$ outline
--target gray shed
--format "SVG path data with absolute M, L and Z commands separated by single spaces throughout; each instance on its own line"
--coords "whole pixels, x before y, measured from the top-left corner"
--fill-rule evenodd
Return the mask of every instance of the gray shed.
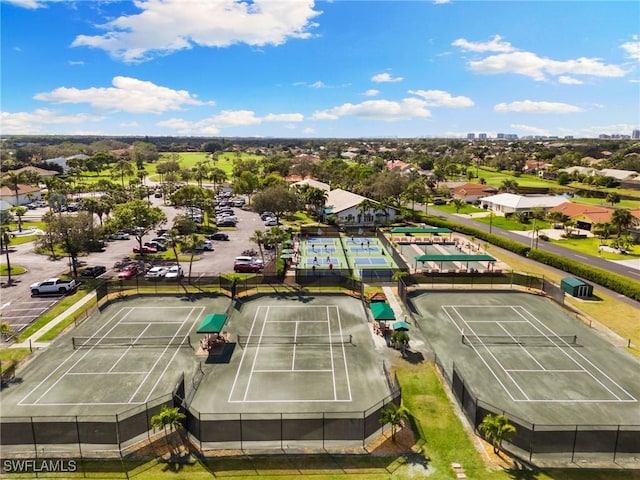
M 574 297 L 579 298 L 588 298 L 593 296 L 593 286 L 579 279 L 572 277 L 564 277 L 561 282 L 561 289 L 565 292 Z

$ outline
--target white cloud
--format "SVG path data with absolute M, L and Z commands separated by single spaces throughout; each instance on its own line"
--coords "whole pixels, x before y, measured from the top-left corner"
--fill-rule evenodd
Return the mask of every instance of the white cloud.
M 636 60 L 640 60 L 640 36 L 636 35 L 633 35 L 632 38 L 633 41 L 623 43 L 620 47 L 626 52 L 627 56 L 631 58 Z
M 303 131 L 304 134 L 313 134 L 315 133 L 315 129 L 310 127 L 306 127 L 308 128 L 304 128 Z
M 380 91 L 375 89 L 368 89 L 362 94 L 363 96 L 372 97 L 376 96 L 380 94 Z
M 433 4 L 444 4 L 451 3 L 451 0 L 434 0 Z
M 317 81 L 309 85 L 312 88 L 320 89 L 322 88 L 326 88 L 326 85 L 321 81 Z
M 53 130 L 52 125 L 81 124 L 88 122 L 95 122 L 103 120 L 103 116 L 92 115 L 84 113 L 71 115 L 48 109 L 37 109 L 32 112 L 19 112 L 13 113 L 1 111 L 1 121 L 3 133 L 10 134 L 24 134 L 47 133 L 52 133 Z
M 565 103 L 555 102 L 537 101 L 525 100 L 508 103 L 500 103 L 494 106 L 494 111 L 498 113 L 505 113 L 514 112 L 518 113 L 553 114 L 575 113 L 584 111 L 579 107 Z
M 95 87 L 83 89 L 60 87 L 50 92 L 36 94 L 33 99 L 58 103 L 69 103 L 74 104 L 87 103 L 96 108 L 112 111 L 122 111 L 132 113 L 151 113 L 158 114 L 173 110 L 179 110 L 186 105 L 214 105 L 214 102 L 202 102 L 185 90 L 175 90 L 149 82 L 127 77 L 118 76 L 112 79 L 113 87 Z
M 45 2 L 37 0 L 3 0 L 6 2 L 19 7 L 30 9 L 36 9 L 45 6 Z
M 157 122 L 155 125 L 175 130 L 178 134 L 185 135 L 204 134 L 209 135 L 218 134 L 224 128 L 257 125 L 267 122 L 279 122 L 283 123 L 300 122 L 304 120 L 304 116 L 298 113 L 268 114 L 263 117 L 256 116 L 255 112 L 247 110 L 226 110 L 217 114 L 198 121 L 192 121 L 178 118 L 174 118 Z
M 413 98 L 407 98 L 399 102 L 383 100 L 371 100 L 356 104 L 347 103 L 327 110 L 315 112 L 311 118 L 318 120 L 335 120 L 347 116 L 361 119 L 390 121 L 407 120 L 415 118 L 427 118 L 431 116 L 430 112 L 426 107 L 426 102 Z
M 67 64 L 71 66 L 85 65 L 85 62 L 83 61 L 68 61 Z
M 426 105 L 434 107 L 442 107 L 459 108 L 470 107 L 474 105 L 474 102 L 468 97 L 463 96 L 453 97 L 450 93 L 439 90 L 409 90 L 408 93 L 416 95 L 422 98 L 426 101 Z
M 101 26 L 107 32 L 103 35 L 78 35 L 71 46 L 86 46 L 106 50 L 112 57 L 128 62 L 138 62 L 148 60 L 154 56 L 191 48 L 195 45 L 205 47 L 226 47 L 236 44 L 245 44 L 257 47 L 269 45 L 278 46 L 293 38 L 305 39 L 312 35 L 308 32 L 317 25 L 311 20 L 322 13 L 314 9 L 314 0 L 292 0 L 288 1 L 254 0 L 250 2 L 234 0 L 199 1 L 186 2 L 182 0 L 140 0 L 133 3 L 142 11 L 134 15 L 124 15 Z
M 371 81 L 378 83 L 390 83 L 401 82 L 403 79 L 403 77 L 394 77 L 390 74 L 385 72 L 386 73 L 381 73 L 374 75 L 371 79 Z
M 624 69 L 616 65 L 602 63 L 601 59 L 584 57 L 563 61 L 558 61 L 539 56 L 531 52 L 514 52 L 502 54 L 493 55 L 477 61 L 469 61 L 469 67 L 473 72 L 483 74 L 503 74 L 514 73 L 530 77 L 538 81 L 546 80 L 548 75 L 557 76 L 565 74 L 578 75 L 585 75 L 601 77 L 622 77 L 627 73 Z
M 489 42 L 472 42 L 462 38 L 456 40 L 451 44 L 465 51 L 480 52 L 511 52 L 517 50 L 508 42 L 502 41 L 502 37 L 499 35 L 495 35 Z
M 545 129 L 537 127 L 520 124 L 512 124 L 511 127 L 513 129 L 522 131 L 526 132 L 530 135 L 543 136 L 548 136 L 552 135 L 551 132 Z
M 561 75 L 558 79 L 559 83 L 563 84 L 572 85 L 580 85 L 584 83 L 584 82 L 578 79 L 569 76 Z
M 139 123 L 135 121 L 130 121 L 132 122 L 122 122 L 118 125 L 121 127 L 126 128 L 136 128 L 140 126 L 140 124 Z
M 269 114 L 264 117 L 264 122 L 300 122 L 304 120 L 304 115 L 297 113 L 291 113 L 287 114 Z

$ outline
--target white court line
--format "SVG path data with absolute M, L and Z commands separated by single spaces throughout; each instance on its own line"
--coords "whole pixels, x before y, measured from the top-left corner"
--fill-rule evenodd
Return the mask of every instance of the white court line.
M 244 364 L 245 356 L 247 354 L 248 348 L 244 347 L 240 362 L 238 366 L 234 380 L 231 388 L 229 393 L 228 402 L 232 402 L 232 396 L 237 384 L 243 364 Z M 263 306 L 258 306 L 254 315 L 254 318 L 251 325 L 247 339 L 252 338 L 254 328 L 258 317 L 258 313 Z
M 156 325 L 161 324 L 163 325 L 168 324 L 166 325 L 173 324 L 182 324 L 182 322 L 180 321 L 160 321 L 156 322 L 151 322 L 152 324 Z M 122 325 L 137 324 L 149 324 L 151 323 L 148 321 L 131 321 L 127 322 L 123 322 L 119 323 Z
M 268 319 L 270 307 L 267 305 L 267 313 L 265 316 L 256 348 L 254 354 L 254 356 L 250 371 L 248 380 L 243 398 L 243 401 L 246 401 L 251 383 L 257 360 L 260 347 L 262 344 L 262 339 L 264 335 L 264 332 Z
M 506 387 L 502 381 L 497 375 L 495 371 L 490 367 L 483 356 L 477 350 L 474 345 L 470 345 L 473 350 L 496 380 L 502 387 L 503 389 L 514 402 L 516 400 L 511 393 Z M 443 306 L 441 307 L 446 315 L 462 335 L 463 331 L 453 318 L 448 312 L 447 307 L 454 308 L 450 305 L 448 306 Z M 455 312 L 459 315 L 457 311 Z
M 565 347 L 561 348 L 557 346 L 561 353 L 563 354 L 586 372 L 594 381 L 600 385 L 619 401 L 626 401 L 621 398 L 610 389 L 599 379 L 595 377 L 591 370 L 585 369 L 583 365 L 579 363 L 576 359 L 565 350 L 568 349 L 574 353 L 575 355 L 583 360 L 601 375 L 627 395 L 633 401 L 638 401 L 635 398 L 614 380 L 597 366 L 572 346 L 565 342 Z M 542 322 L 524 307 L 514 308 L 515 311 L 524 318 L 527 319 L 520 311 L 524 311 L 542 327 L 539 327 L 528 320 L 533 327 L 542 334 L 545 335 L 540 328 L 544 328 L 550 332 L 552 332 L 554 337 L 559 337 L 553 330 Z
M 478 324 L 485 323 L 495 323 L 498 321 L 494 320 L 469 320 L 465 322 L 468 324 L 480 323 Z M 499 320 L 500 323 L 527 323 L 526 321 L 522 320 Z
M 181 349 L 178 346 L 168 362 L 167 361 L 165 367 L 160 374 L 160 375 L 145 399 L 145 403 L 148 402 L 151 396 L 164 376 L 169 367 L 173 365 L 173 361 Z M 164 354 L 171 346 L 167 345 L 161 354 L 158 356 L 158 360 L 153 364 L 152 370 L 155 369 L 156 364 L 160 361 Z M 193 307 L 185 319 L 182 323 L 182 326 L 188 322 L 193 313 L 196 309 L 196 307 Z M 176 332 L 172 337 L 172 339 L 176 337 L 182 328 L 178 328 Z M 202 313 L 204 311 L 204 307 L 198 307 Z M 146 382 L 146 377 L 143 381 L 143 383 Z M 190 328 L 186 331 L 188 332 L 192 329 Z M 193 321 L 192 324 L 196 324 Z
M 61 375 L 58 378 L 53 384 L 32 403 L 34 405 L 36 404 L 59 383 L 66 375 L 90 353 L 94 350 L 90 348 L 74 363 Z M 77 351 L 76 350 L 50 374 L 41 381 L 36 388 L 38 388 L 43 382 L 49 378 L 69 360 Z M 118 325 L 117 321 L 107 332 L 107 334 L 114 330 Z M 97 331 L 90 338 L 95 337 L 100 330 L 108 325 L 108 321 L 106 324 Z M 130 307 L 129 310 L 125 315 L 125 317 L 132 313 L 132 309 Z M 123 309 L 119 310 L 122 311 Z
M 345 345 L 343 342 L 341 346 L 342 350 L 343 360 L 344 365 L 345 379 L 347 384 L 348 394 L 348 401 L 352 401 L 352 394 L 350 386 L 350 382 L 347 362 L 346 357 L 346 352 Z M 343 337 L 343 333 L 339 307 L 335 306 L 338 323 L 339 332 L 342 339 Z
M 38 316 L 42 313 L 46 311 L 46 309 L 44 310 L 42 310 L 40 314 L 24 315 L 3 315 L 3 320 L 13 319 L 28 318 L 33 318 Z
M 332 380 L 333 388 L 333 394 L 334 400 L 337 400 L 337 391 L 335 371 L 335 365 L 333 351 L 333 342 L 331 342 L 331 329 L 329 307 L 328 305 L 326 308 L 327 328 L 330 342 L 329 343 L 330 354 L 331 364 Z
M 542 371 L 538 369 L 506 369 L 507 371 L 512 372 L 520 372 L 541 373 L 539 372 L 548 373 L 575 373 L 586 374 L 585 370 L 563 369 L 551 369 Z
M 84 402 L 76 403 L 62 402 L 64 403 L 44 403 L 38 404 L 44 406 L 109 406 L 132 405 L 140 405 L 145 403 L 143 402 L 99 402 L 93 403 L 95 402 L 88 403 Z
M 324 323 L 327 321 L 325 320 L 310 320 L 299 319 L 295 320 L 271 320 L 268 322 L 272 324 L 275 323 L 281 323 L 285 324 L 292 323 Z M 275 308 L 279 308 L 281 307 L 277 307 Z
M 283 369 L 257 369 L 253 372 L 260 373 L 274 373 L 278 372 L 283 373 L 311 373 L 320 372 L 324 373 L 331 372 L 333 371 L 330 369 L 299 369 L 295 370 Z
M 120 356 L 113 365 L 107 372 L 108 373 L 112 372 L 120 361 L 126 356 L 133 347 L 133 345 L 130 345 Z M 140 334 L 135 338 L 134 342 L 138 339 L 150 328 L 151 324 L 147 324 L 146 328 L 144 328 Z M 124 324 L 121 321 L 120 325 Z
M 280 399 L 278 400 L 254 400 L 232 401 L 229 403 L 302 403 L 300 402 L 309 403 L 342 403 L 351 402 L 351 400 L 343 400 L 321 399 L 307 399 L 303 400 L 295 399 Z
M 106 372 L 71 372 L 66 375 L 73 376 L 81 376 L 85 375 L 88 376 L 95 375 L 113 375 L 134 374 L 139 375 L 148 373 L 148 371 L 141 371 L 113 372 L 110 371 Z
M 294 343 L 292 351 L 292 358 L 291 371 L 295 371 L 295 364 L 296 350 L 297 346 L 294 341 Z M 294 333 L 294 339 L 297 339 L 298 327 L 299 324 L 296 320 L 295 324 Z
M 538 365 L 539 369 L 543 371 L 547 369 L 534 357 L 524 345 L 516 343 L 523 352 L 532 360 Z M 503 326 L 501 321 L 496 321 L 497 325 L 514 341 L 516 340 L 512 333 L 507 329 Z M 503 367 L 506 371 L 510 371 L 508 370 Z
M 23 311 L 32 311 L 36 309 L 35 307 L 30 307 L 32 308 L 17 308 L 11 309 L 12 313 L 14 311 L 18 312 Z M 41 308 L 40 311 L 42 312 L 48 310 L 45 308 Z

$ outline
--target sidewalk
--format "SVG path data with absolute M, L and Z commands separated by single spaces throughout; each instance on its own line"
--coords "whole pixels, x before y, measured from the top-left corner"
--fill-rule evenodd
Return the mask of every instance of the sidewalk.
M 91 301 L 96 302 L 96 296 L 95 291 L 93 291 L 74 304 L 43 327 L 21 343 L 14 343 L 8 348 L 26 348 L 39 349 L 46 348 L 49 344 L 49 342 L 36 342 L 36 339 L 39 338 L 63 321 L 71 316 L 82 307 Z

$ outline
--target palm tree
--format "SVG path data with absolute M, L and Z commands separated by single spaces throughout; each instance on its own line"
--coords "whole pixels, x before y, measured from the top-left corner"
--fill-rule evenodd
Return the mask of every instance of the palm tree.
M 389 423 L 391 426 L 392 440 L 395 441 L 395 436 L 396 432 L 404 423 L 408 419 L 409 411 L 403 406 L 399 407 L 393 403 L 388 403 L 382 408 L 380 421 L 383 425 Z
M 366 198 L 358 205 L 357 209 L 359 214 L 359 223 L 364 223 L 365 215 L 371 210 L 377 208 L 377 203 L 370 199 Z
M 510 423 L 505 415 L 499 414 L 497 415 L 487 414 L 478 427 L 478 430 L 483 434 L 486 439 L 492 443 L 494 452 L 497 454 L 501 449 L 503 440 L 508 440 L 509 436 L 516 432 L 516 428 Z
M 226 181 L 227 179 L 227 175 L 225 171 L 218 167 L 215 167 L 210 170 L 208 179 L 213 182 L 214 192 L 217 188 L 217 185 Z
M 26 214 L 28 210 L 26 207 L 22 206 L 15 206 L 11 208 L 11 210 L 18 218 L 18 231 L 22 233 L 22 217 Z
M 500 189 L 500 190 L 505 192 L 512 193 L 516 191 L 518 187 L 518 183 L 515 180 L 511 179 L 504 179 L 501 184 Z
M 620 202 L 621 198 L 619 194 L 615 192 L 611 192 L 606 195 L 606 201 L 612 205 L 612 206 L 615 204 Z
M 463 200 L 459 198 L 456 198 L 451 202 L 455 209 L 456 213 L 460 213 L 459 212 L 462 208 L 466 206 L 466 202 Z
M 255 230 L 253 235 L 249 238 L 249 240 L 254 242 L 258 245 L 261 257 L 264 265 L 264 258 L 263 245 L 266 238 L 266 235 L 264 231 L 260 230 Z
M 112 178 L 116 178 L 120 177 L 121 181 L 122 188 L 125 189 L 125 184 L 124 182 L 125 176 L 132 176 L 135 172 L 134 168 L 132 164 L 129 160 L 121 159 L 113 166 L 111 170 L 111 174 Z
M 202 188 L 203 180 L 208 178 L 210 171 L 209 165 L 204 161 L 202 161 L 197 163 L 192 169 L 193 178 L 197 181 L 197 185 Z
M 9 247 L 12 238 L 10 234 L 7 226 L 3 225 L 0 231 L 1 240 L 0 245 L 4 250 L 6 258 L 7 268 L 7 281 L 8 285 L 12 285 L 12 280 L 11 271 L 12 269 L 10 259 Z
M 616 227 L 617 235 L 619 237 L 635 222 L 635 218 L 628 209 L 616 209 L 613 213 L 611 219 L 611 224 Z
M 161 429 L 164 429 L 166 443 L 171 453 L 173 453 L 168 437 L 170 433 L 174 431 L 174 430 L 179 432 L 184 427 L 182 422 L 186 419 L 186 415 L 180 411 L 179 407 L 170 408 L 165 405 L 163 405 L 159 413 L 151 417 L 151 425 L 154 431 Z
M 394 330 L 391 336 L 391 341 L 395 344 L 396 348 L 400 349 L 402 356 L 404 356 L 408 345 L 410 340 L 410 338 L 407 332 L 403 330 Z
M 14 192 L 16 200 L 15 207 L 20 205 L 19 197 L 20 189 L 20 184 L 24 182 L 24 177 L 23 173 L 8 172 L 0 181 L 2 186 L 6 186 Z

